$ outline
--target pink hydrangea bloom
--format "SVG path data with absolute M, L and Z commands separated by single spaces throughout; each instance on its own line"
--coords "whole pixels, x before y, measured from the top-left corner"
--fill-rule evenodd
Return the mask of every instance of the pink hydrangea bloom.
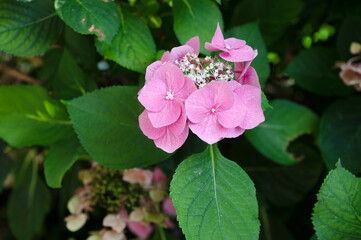
M 149 65 L 146 70 L 146 74 L 145 77 L 146 83 L 150 81 L 153 77 L 156 70 L 165 63 L 169 62 L 173 63 L 176 60 L 182 59 L 185 55 L 189 53 L 193 53 L 197 55 L 199 54 L 200 45 L 198 36 L 196 36 L 187 41 L 186 44 L 178 47 L 173 48 L 169 54 L 169 50 L 163 54 L 161 59 L 160 61 L 156 61 Z
M 183 145 L 188 136 L 189 131 L 186 122 L 186 115 L 183 109 L 181 115 L 176 122 L 168 126 L 158 128 L 154 128 L 148 116 L 147 110 L 143 112 L 139 117 L 139 121 L 140 127 L 143 132 L 146 136 L 154 141 L 156 146 L 161 149 L 169 153 L 171 153 Z M 184 110 L 184 105 L 183 108 Z
M 215 143 L 224 138 L 229 138 L 236 137 L 243 133 L 244 130 L 235 128 L 240 125 L 244 116 L 244 104 L 238 96 L 232 92 L 226 81 L 215 81 L 207 84 L 202 88 L 190 95 L 185 104 L 187 114 L 189 121 L 189 126 L 193 133 L 209 144 Z
M 124 170 L 123 176 L 123 180 L 130 183 L 137 184 L 135 183 L 146 185 L 150 185 L 152 181 L 153 175 L 154 174 L 150 171 L 137 168 L 133 168 L 135 169 Z
M 155 167 L 153 170 L 153 176 L 152 183 L 157 185 L 164 186 L 167 182 L 167 178 L 166 176 L 159 167 Z
M 217 142 L 224 138 L 232 138 L 237 137 L 243 133 L 245 129 L 249 129 L 254 127 L 264 120 L 263 112 L 261 108 L 261 90 L 256 87 L 248 85 L 242 85 L 235 81 L 214 81 L 190 95 L 185 104 L 186 110 L 188 116 L 190 129 L 199 137 L 208 144 L 212 144 Z
M 233 38 L 224 39 L 224 38 L 218 22 L 216 31 L 212 39 L 211 43 L 205 42 L 205 48 L 210 51 L 224 51 L 218 55 L 225 60 L 233 62 L 240 62 L 249 61 L 255 58 L 255 52 L 250 46 L 246 45 L 246 41 Z
M 256 87 L 261 88 L 256 70 L 252 67 L 250 65 L 247 69 L 243 64 L 244 63 L 235 63 L 235 71 L 239 72 L 243 72 L 241 73 L 237 73 L 235 74 L 236 78 L 236 81 L 243 85 L 251 85 Z
M 169 198 L 166 198 L 163 202 L 162 206 L 163 210 L 166 214 L 170 216 L 174 217 L 178 216 L 176 215 L 176 211 L 172 203 L 172 202 L 171 198 L 167 197 Z
M 146 225 L 145 225 L 140 222 L 130 221 L 127 212 L 123 209 L 121 209 L 118 214 L 123 217 L 129 220 L 126 223 L 129 230 L 138 237 L 142 239 L 147 239 L 152 232 L 153 232 L 153 228 L 150 224 Z
M 174 123 L 179 119 L 184 101 L 196 88 L 192 80 L 184 76 L 183 72 L 175 65 L 168 63 L 166 63 L 158 68 L 155 72 L 150 84 L 146 84 L 142 89 L 138 97 L 138 99 L 148 112 L 148 116 L 153 127 L 158 128 L 168 126 Z
M 191 53 L 192 53 L 198 56 L 199 54 L 200 45 L 199 42 L 199 38 L 200 37 L 196 36 L 187 41 L 186 44 L 178 47 L 175 47 L 171 50 L 170 55 L 170 61 L 173 62 L 174 62 L 183 58 L 186 54 Z
M 242 129 L 251 129 L 257 126 L 265 120 L 263 111 L 261 107 L 262 97 L 262 92 L 260 87 L 251 85 L 243 85 L 235 81 L 228 82 L 228 86 L 232 89 L 233 93 L 239 97 L 244 107 L 243 110 L 243 117 L 241 123 L 237 126 Z

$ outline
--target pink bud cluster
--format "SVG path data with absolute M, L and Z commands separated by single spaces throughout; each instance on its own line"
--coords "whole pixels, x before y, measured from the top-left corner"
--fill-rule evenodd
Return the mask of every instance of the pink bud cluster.
M 221 51 L 218 57 L 212 58 L 208 56 L 203 59 L 199 58 L 199 38 L 195 37 L 189 40 L 185 45 L 173 48 L 170 52 L 165 52 L 161 60 L 155 62 L 148 66 L 145 77 L 146 81 L 144 87 L 140 90 L 138 99 L 145 108 L 144 112 L 139 117 L 140 128 L 146 136 L 154 141 L 156 146 L 170 153 L 182 146 L 186 140 L 189 132 L 188 127 L 200 138 L 209 144 L 215 143 L 224 138 L 235 138 L 242 134 L 246 129 L 250 129 L 255 127 L 265 120 L 261 106 L 261 91 L 258 77 L 255 69 L 250 66 L 251 62 L 257 55 L 257 51 L 248 46 L 245 41 L 233 38 L 224 39 L 219 23 L 211 43 L 206 43 L 205 48 L 210 51 Z

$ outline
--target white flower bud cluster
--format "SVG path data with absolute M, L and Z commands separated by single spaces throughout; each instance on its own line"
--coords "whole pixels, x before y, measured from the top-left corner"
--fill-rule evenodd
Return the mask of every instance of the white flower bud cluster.
M 227 81 L 233 80 L 235 77 L 232 71 L 232 65 L 225 61 L 221 59 L 213 59 L 208 56 L 204 60 L 200 60 L 197 55 L 192 53 L 187 53 L 180 61 L 176 60 L 174 64 L 178 65 L 182 72 L 194 82 L 198 88 L 202 88 L 204 86 L 208 83 L 212 81 L 220 80 Z

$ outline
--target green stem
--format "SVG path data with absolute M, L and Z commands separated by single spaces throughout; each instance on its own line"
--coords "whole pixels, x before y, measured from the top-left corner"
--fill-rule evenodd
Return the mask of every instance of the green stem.
M 167 240 L 163 229 L 162 227 L 157 228 L 159 229 L 160 236 L 161 240 Z
M 214 182 L 214 195 L 216 203 L 218 218 L 219 227 L 221 232 L 221 236 L 223 236 L 221 225 L 220 212 L 218 200 L 217 193 L 217 188 L 215 172 L 215 153 L 216 145 L 212 145 L 214 144 L 210 145 L 211 160 L 212 164 L 213 184 Z

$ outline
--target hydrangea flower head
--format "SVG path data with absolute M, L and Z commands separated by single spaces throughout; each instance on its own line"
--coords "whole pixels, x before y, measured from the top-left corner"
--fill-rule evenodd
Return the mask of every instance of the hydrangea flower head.
M 225 60 L 232 62 L 240 62 L 249 61 L 255 58 L 255 53 L 250 46 L 246 45 L 246 41 L 233 38 L 224 39 L 224 38 L 218 22 L 216 31 L 211 42 L 212 43 L 205 42 L 205 48 L 210 51 L 223 51 L 218 55 Z
M 216 32 L 211 43 L 205 43 L 206 50 L 215 51 L 221 51 L 220 55 L 213 58 L 208 56 L 204 58 L 199 57 L 199 38 L 195 37 L 189 40 L 185 45 L 173 48 L 170 52 L 165 52 L 161 60 L 155 62 L 148 66 L 146 74 L 146 83 L 139 93 L 139 100 L 146 109 L 139 117 L 140 128 L 147 137 L 153 140 L 156 146 L 169 153 L 173 152 L 184 144 L 188 136 L 188 126 L 200 138 L 207 143 L 212 144 L 217 142 L 224 138 L 234 138 L 239 136 L 247 129 L 253 128 L 265 120 L 261 106 L 261 90 L 257 73 L 250 65 L 253 59 L 257 56 L 258 52 L 247 45 L 245 41 L 233 38 L 224 39 L 222 32 L 218 24 Z
M 209 144 L 213 144 L 226 137 L 236 137 L 243 133 L 244 130 L 234 128 L 240 125 L 245 113 L 243 110 L 245 107 L 239 97 L 235 94 L 234 94 L 226 81 L 213 81 L 197 91 L 186 100 L 186 110 L 189 120 L 189 126 L 193 133 Z
M 182 71 L 176 66 L 169 63 L 165 63 L 155 71 L 152 80 L 152 84 L 145 84 L 140 93 L 138 99 L 148 112 L 148 116 L 152 124 L 155 128 L 159 128 L 167 126 L 176 122 L 176 120 L 180 118 L 183 102 L 196 88 L 193 82 L 189 78 L 185 77 Z

